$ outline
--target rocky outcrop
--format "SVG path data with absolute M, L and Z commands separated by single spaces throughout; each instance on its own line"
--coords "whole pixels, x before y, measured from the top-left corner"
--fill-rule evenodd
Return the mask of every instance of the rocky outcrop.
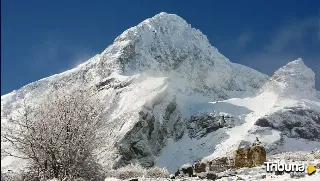
M 145 167 L 150 167 L 154 166 L 154 157 L 161 149 L 165 144 L 165 140 L 167 137 L 167 135 L 162 127 L 155 126 L 155 118 L 153 114 L 150 110 L 144 109 L 139 112 L 139 120 L 130 131 L 128 131 L 124 138 L 119 141 L 116 145 L 119 152 L 121 156 L 117 162 L 114 167 L 117 168 L 128 164 L 135 160 L 139 160 L 140 164 Z
M 186 165 L 182 165 L 175 173 L 175 177 L 177 178 L 178 177 L 191 177 L 196 176 L 192 173 L 194 173 L 193 166 L 189 164 L 184 164 Z
M 265 116 L 257 120 L 255 124 L 256 125 L 261 127 L 270 128 L 281 131 L 282 134 L 290 138 L 303 138 L 307 140 L 314 141 L 320 141 L 320 112 L 313 109 L 309 109 L 308 107 L 300 107 L 288 107 L 284 109 Z
M 191 138 L 196 138 L 198 139 L 203 137 L 212 132 L 224 127 L 232 127 L 234 126 L 235 118 L 234 119 L 231 115 L 227 115 L 216 113 L 202 113 L 202 114 L 194 116 L 190 116 L 192 117 L 187 121 L 187 127 L 190 139 Z
M 194 164 L 194 169 L 195 173 L 197 173 L 206 172 L 207 164 L 206 163 L 198 162 Z
M 218 177 L 218 173 L 223 172 L 232 168 L 234 168 L 234 160 L 231 158 L 223 157 L 225 158 L 217 158 L 208 162 L 196 162 L 194 165 L 186 164 L 180 167 L 175 174 L 175 178 L 192 177 L 197 177 L 203 179 L 212 180 L 216 180 Z
M 253 167 L 261 165 L 263 165 L 266 160 L 266 149 L 265 151 L 264 147 L 260 146 L 256 145 L 258 146 L 252 146 L 248 148 L 238 148 L 240 149 L 236 150 L 235 157 L 235 166 L 236 168 L 249 167 Z
M 209 169 L 209 171 L 213 171 L 217 173 L 225 171 L 230 169 L 234 167 L 234 160 L 233 158 L 223 157 L 221 158 L 217 158 L 213 160 L 208 163 Z

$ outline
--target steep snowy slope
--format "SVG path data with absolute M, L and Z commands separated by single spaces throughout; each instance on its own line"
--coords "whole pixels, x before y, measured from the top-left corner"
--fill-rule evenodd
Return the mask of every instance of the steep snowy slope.
M 279 149 L 280 145 L 274 146 L 274 143 L 286 144 L 285 136 L 289 136 L 291 138 L 301 138 L 317 142 L 310 144 L 315 147 L 320 146 L 320 113 L 319 100 L 316 95 L 315 84 L 315 75 L 312 70 L 304 65 L 304 64 L 301 58 L 289 63 L 275 72 L 268 83 L 263 87 L 259 95 L 251 99 L 248 103 L 244 103 L 241 101 L 231 100 L 231 102 L 235 102 L 238 106 L 240 102 L 254 112 L 245 117 L 246 123 L 252 123 L 247 126 L 247 130 L 243 131 L 244 135 L 242 144 L 253 142 L 255 137 L 259 137 L 261 141 L 265 143 L 268 149 Z M 296 149 L 303 149 L 303 145 L 299 144 Z M 294 148 L 289 148 L 285 151 L 289 151 Z M 251 106 L 249 108 L 246 104 Z M 242 127 L 246 125 L 247 124 L 243 124 Z
M 312 71 L 304 69 L 300 60 L 295 62 L 302 66 L 301 70 L 289 65 L 276 75 L 289 84 L 272 83 L 276 80 L 268 81 L 268 77 L 252 69 L 231 62 L 214 48 L 200 31 L 193 28 L 180 17 L 172 14 L 161 13 L 127 30 L 116 38 L 114 42 L 101 53 L 75 68 L 65 72 L 32 83 L 1 97 L 1 122 L 3 127 L 7 126 L 6 118 L 18 110 L 24 100 L 31 104 L 36 104 L 39 98 L 46 92 L 51 92 L 58 88 L 69 90 L 81 87 L 94 87 L 99 98 L 105 108 L 102 113 L 105 124 L 98 132 L 102 142 L 101 146 L 96 149 L 96 155 L 103 166 L 116 168 L 132 162 L 138 162 L 145 166 L 167 166 L 171 172 L 184 163 L 194 161 L 210 155 L 226 154 L 225 150 L 231 151 L 239 145 L 242 140 L 250 140 L 259 133 L 261 126 L 255 124 L 259 118 L 282 109 L 286 105 L 295 106 L 295 102 L 305 102 L 313 108 L 317 104 L 312 83 Z M 267 143 L 272 143 L 280 139 L 282 135 L 277 129 L 270 127 L 270 140 L 263 140 Z M 5 162 L 6 168 L 15 169 L 13 157 L 3 157 L 1 163 Z M 279 97 L 286 97 L 287 88 L 297 90 L 288 94 L 294 96 L 280 101 Z M 295 80 L 301 80 L 301 84 L 295 84 Z M 307 93 L 300 89 L 308 87 Z M 266 134 L 267 129 L 263 128 L 262 132 Z M 180 156 L 174 156 L 178 151 Z M 312 99 L 313 102 L 304 99 Z
M 181 140 L 175 142 L 171 139 L 163 150 L 161 155 L 156 159 L 158 166 L 166 166 L 170 172 L 174 172 L 179 166 L 185 163 L 192 163 L 199 159 L 205 162 L 213 159 L 217 157 L 233 156 L 234 152 L 237 148 L 251 145 L 257 137 L 267 149 L 268 154 L 272 154 L 287 151 L 296 151 L 303 150 L 310 151 L 311 149 L 320 148 L 320 100 L 316 97 L 315 82 L 315 76 L 311 69 L 305 66 L 302 59 L 298 59 L 279 69 L 263 87 L 259 93 L 255 96 L 244 98 L 234 98 L 221 101 L 211 102 L 213 109 L 217 112 L 228 114 L 224 119 L 227 123 L 225 127 L 217 127 L 220 128 L 204 137 L 194 139 L 190 136 L 184 135 Z M 231 123 L 235 126 L 230 126 L 227 117 L 239 118 Z

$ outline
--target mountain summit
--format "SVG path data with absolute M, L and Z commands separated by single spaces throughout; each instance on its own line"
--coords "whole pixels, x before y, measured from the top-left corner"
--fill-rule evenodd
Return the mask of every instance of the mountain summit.
M 317 92 L 315 88 L 315 73 L 311 69 L 306 66 L 301 58 L 297 59 L 297 60 L 290 62 L 275 72 L 267 86 L 271 90 L 277 92 L 280 96 L 285 97 L 289 97 L 298 99 L 300 98 L 304 98 L 312 100 L 317 98 Z
M 106 70 L 112 68 L 109 73 L 117 70 L 119 74 L 125 75 L 144 74 L 151 76 L 164 76 L 169 77 L 174 87 L 177 85 L 179 90 L 189 94 L 195 91 L 215 99 L 224 99 L 228 97 L 233 97 L 240 94 L 253 93 L 267 81 L 267 76 L 247 67 L 232 63 L 224 56 L 218 52 L 218 50 L 210 44 L 206 36 L 196 29 L 191 27 L 187 22 L 177 15 L 164 13 L 161 13 L 151 18 L 146 20 L 134 27 L 127 30 L 115 39 L 114 43 L 102 52 L 100 61 L 104 62 L 108 65 L 102 69 Z
M 80 65 L 68 71 L 39 80 L 1 97 L 1 119 L 2 127 L 11 126 L 7 119 L 25 103 L 30 104 L 36 104 L 43 95 L 61 89 L 65 92 L 82 87 L 91 88 L 95 91 L 94 95 L 101 100 L 99 106 L 105 107 L 101 113 L 104 123 L 97 132 L 101 138 L 101 144 L 96 149 L 95 154 L 100 164 L 107 169 L 121 167 L 131 163 L 138 163 L 146 167 L 158 166 L 165 167 L 171 172 L 175 172 L 177 168 L 187 162 L 191 163 L 208 156 L 219 156 L 231 153 L 245 142 L 253 140 L 257 137 L 267 146 L 269 152 L 292 148 L 286 146 L 287 140 L 285 136 L 297 138 L 296 142 L 290 139 L 291 143 L 319 141 L 316 135 L 320 133 L 319 122 L 315 119 L 320 117 L 319 102 L 314 101 L 314 73 L 304 65 L 300 59 L 290 63 L 278 70 L 272 78 L 248 67 L 231 62 L 209 43 L 208 38 L 180 17 L 173 14 L 161 13 L 125 31 L 119 36 L 102 53 L 97 55 Z M 285 118 L 275 119 L 286 106 L 291 106 L 291 110 L 286 110 L 286 117 L 301 113 L 299 123 L 289 125 L 286 134 L 280 132 L 282 125 L 287 123 Z M 19 159 L 8 156 L 1 159 L 2 170 L 12 170 L 19 169 Z M 278 98 L 294 94 L 293 98 L 287 97 L 286 102 L 281 104 Z M 313 125 L 312 130 L 304 125 L 308 123 Z M 265 115 L 274 115 L 276 111 L 276 116 L 270 116 L 263 119 Z M 305 104 L 309 105 L 308 109 L 303 109 Z M 299 128 L 290 130 L 291 126 Z M 1 142 L 3 150 L 5 145 Z

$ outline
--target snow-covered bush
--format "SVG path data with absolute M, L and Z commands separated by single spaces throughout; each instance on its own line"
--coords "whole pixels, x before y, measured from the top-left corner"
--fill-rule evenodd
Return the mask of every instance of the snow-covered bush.
M 168 178 L 169 176 L 169 175 L 168 171 L 164 168 L 153 167 L 151 168 L 145 168 L 143 167 L 138 164 L 130 164 L 128 165 L 120 168 L 116 170 L 112 170 L 107 172 L 107 177 L 112 177 L 125 180 L 125 179 L 142 177 L 149 178 Z
M 311 153 L 310 155 L 310 152 L 302 152 L 298 151 L 300 152 L 291 152 L 285 153 L 285 155 L 283 157 L 284 160 L 293 161 L 306 161 L 311 159 L 312 161 L 313 157 Z
M 34 178 L 45 179 L 57 178 L 62 179 L 67 177 L 73 180 L 80 177 L 89 179 L 102 177 L 102 170 L 93 157 L 93 150 L 98 146 L 98 141 L 96 133 L 101 123 L 99 105 L 92 95 L 91 90 L 78 90 L 71 91 L 62 89 L 47 93 L 37 105 L 31 105 L 26 102 L 22 103 L 20 112 L 13 117 L 9 118 L 8 122 L 5 127 L 1 127 L 1 137 L 2 141 L 7 143 L 8 148 L 13 149 L 15 154 L 8 149 L 3 151 L 6 155 L 21 157 L 30 160 L 30 165 L 23 176 L 27 176 L 27 180 L 33 180 Z
M 167 178 L 169 177 L 169 173 L 166 168 L 151 167 L 153 168 L 149 168 L 147 171 L 147 176 L 145 177 L 152 178 Z
M 314 157 L 314 159 L 320 159 L 320 150 L 315 150 L 313 151 L 312 152 L 312 153 Z
M 9 171 L 10 172 L 2 173 L 1 174 L 1 181 L 22 181 L 22 176 L 21 174 Z
M 113 177 L 125 180 L 126 179 L 133 178 L 142 177 L 146 175 L 146 169 L 141 166 L 138 164 L 130 164 L 128 165 L 120 168 L 116 170 L 111 170 L 106 173 L 107 177 Z

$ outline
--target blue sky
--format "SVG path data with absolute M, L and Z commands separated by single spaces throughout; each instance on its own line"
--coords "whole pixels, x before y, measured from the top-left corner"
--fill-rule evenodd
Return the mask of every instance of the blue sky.
M 107 1 L 98 0 L 92 1 L 73 0 L 67 1 L 57 0 L 53 1 L 33 0 L 29 1 L 13 0 L 1 0 L 1 95 L 5 94 L 36 80 L 67 70 L 86 60 L 94 55 L 103 51 L 119 35 L 127 29 L 150 17 L 161 12 L 173 13 L 179 15 L 194 27 L 201 30 L 208 38 L 213 46 L 217 47 L 221 53 L 234 62 L 246 65 L 271 76 L 274 71 L 287 63 L 300 57 L 304 59 L 305 63 L 315 71 L 317 82 L 317 89 L 320 90 L 320 1 L 316 0 L 302 1 L 293 0 L 289 1 L 264 1 L 248 0 L 244 1 L 230 0 L 186 1 L 175 0 L 147 1 L 149 0 Z

